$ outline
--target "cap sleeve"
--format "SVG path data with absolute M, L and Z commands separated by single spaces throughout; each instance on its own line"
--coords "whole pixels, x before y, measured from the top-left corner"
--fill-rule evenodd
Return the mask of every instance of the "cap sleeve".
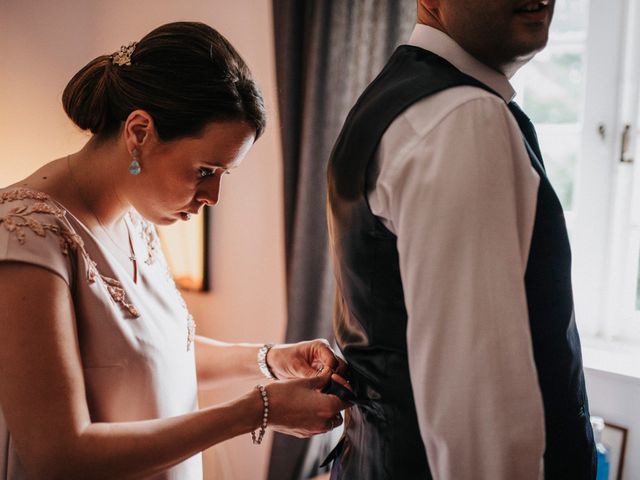
M 75 253 L 82 242 L 79 236 L 71 229 L 65 217 L 65 211 L 52 202 L 45 193 L 22 189 L 1 192 L 0 197 L 0 262 L 12 261 L 26 263 L 45 268 L 60 276 L 69 286 L 72 282 Z

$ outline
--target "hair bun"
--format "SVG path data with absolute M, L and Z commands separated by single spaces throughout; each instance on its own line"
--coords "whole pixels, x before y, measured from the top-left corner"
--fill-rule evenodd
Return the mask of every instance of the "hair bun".
M 111 55 L 103 55 L 94 59 L 79 71 L 70 81 L 63 92 L 62 99 L 64 110 L 74 123 L 83 130 L 88 130 L 97 135 L 108 129 L 110 116 L 108 87 L 109 79 L 109 71 L 112 67 L 112 60 Z

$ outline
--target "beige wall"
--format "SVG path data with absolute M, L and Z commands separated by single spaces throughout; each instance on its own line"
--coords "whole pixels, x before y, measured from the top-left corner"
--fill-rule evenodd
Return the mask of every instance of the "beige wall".
M 230 341 L 276 341 L 282 339 L 285 323 L 284 264 L 280 149 L 277 125 L 270 0 L 138 0 L 134 2 L 121 0 L 0 0 L 0 186 L 12 183 L 49 160 L 79 148 L 88 138 L 75 129 L 65 117 L 60 104 L 61 93 L 71 75 L 96 55 L 117 51 L 120 45 L 139 38 L 157 25 L 175 20 L 198 20 L 214 26 L 231 41 L 248 63 L 263 89 L 270 114 L 270 126 L 238 171 L 225 179 L 221 202 L 214 212 L 213 229 L 213 292 L 207 295 L 187 295 L 187 301 L 198 322 L 199 332 Z M 254 447 L 246 435 L 209 450 L 205 457 L 206 478 L 222 480 L 263 479 L 267 462 L 268 446 Z M 202 395 L 202 404 L 223 400 L 243 391 L 251 386 L 236 387 Z

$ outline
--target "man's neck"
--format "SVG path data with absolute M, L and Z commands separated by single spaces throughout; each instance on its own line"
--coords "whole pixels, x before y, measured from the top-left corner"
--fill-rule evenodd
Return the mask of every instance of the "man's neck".
M 498 62 L 492 59 L 486 58 L 468 48 L 446 29 L 446 27 L 434 16 L 426 12 L 419 12 L 417 20 L 417 23 L 434 28 L 442 32 L 448 36 L 470 55 L 483 64 L 508 78 L 510 78 L 525 64 L 534 56 L 532 55 L 527 58 L 515 59 L 509 62 Z

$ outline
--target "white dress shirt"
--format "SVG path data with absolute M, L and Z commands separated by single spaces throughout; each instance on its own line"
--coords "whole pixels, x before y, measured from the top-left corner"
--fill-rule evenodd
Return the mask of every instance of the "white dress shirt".
M 448 89 L 417 102 L 397 117 L 382 137 L 371 174 L 373 189 L 368 196 L 371 209 L 398 238 L 397 244 L 408 319 L 407 342 L 411 378 L 420 430 L 435 480 L 525 480 L 542 478 L 545 441 L 543 404 L 533 354 L 524 281 L 534 221 L 539 180 L 524 147 L 522 135 L 506 104 L 515 94 L 507 78 L 476 60 L 444 33 L 423 25 L 416 26 L 409 43 L 436 53 L 467 74 L 492 87 L 502 98 L 478 88 L 465 86 Z

